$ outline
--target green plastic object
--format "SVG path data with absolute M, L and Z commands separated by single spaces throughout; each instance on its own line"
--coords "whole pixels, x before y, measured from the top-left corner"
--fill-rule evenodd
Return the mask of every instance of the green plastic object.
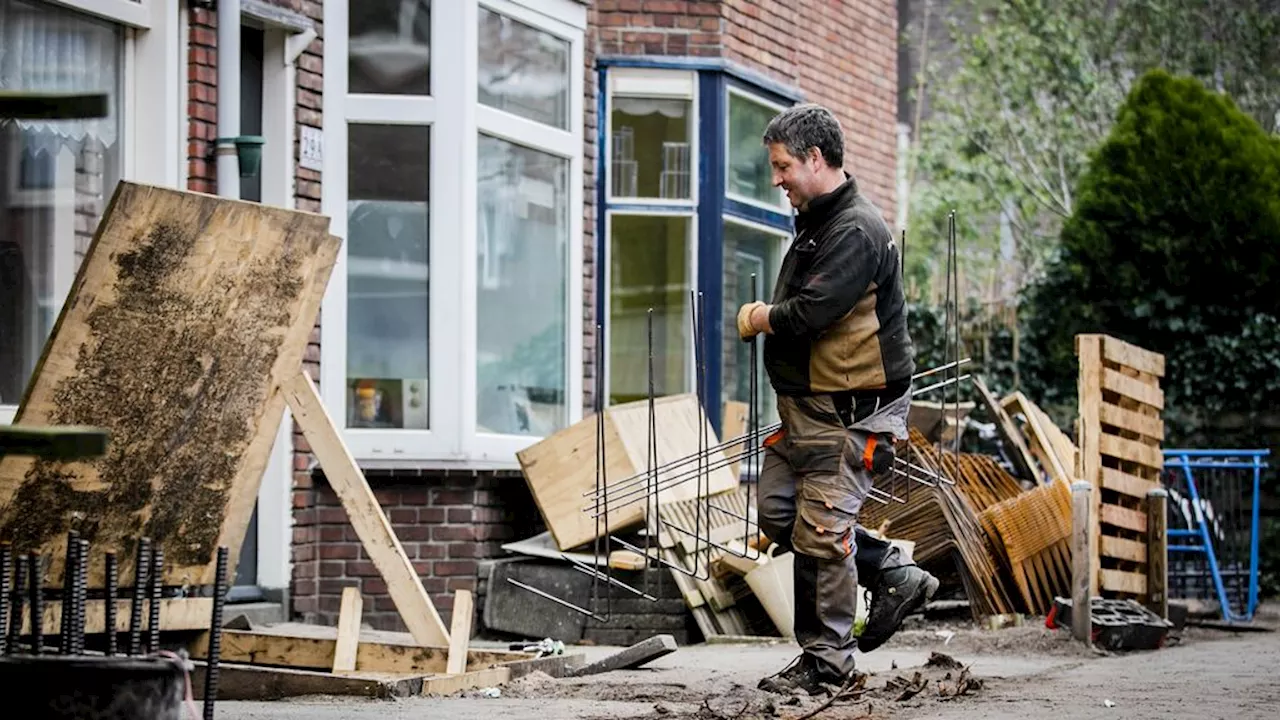
M 261 136 L 240 136 L 235 138 L 241 178 L 250 178 L 255 177 L 260 173 L 263 147 L 265 143 L 265 138 Z

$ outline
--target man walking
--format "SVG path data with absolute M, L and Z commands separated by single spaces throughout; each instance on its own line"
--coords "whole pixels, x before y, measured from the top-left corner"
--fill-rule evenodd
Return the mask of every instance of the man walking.
M 783 671 L 760 682 L 760 688 L 778 693 L 821 692 L 824 684 L 842 685 L 854 672 L 854 650 L 873 651 L 894 633 L 904 617 L 932 598 L 939 581 L 913 564 L 899 549 L 863 531 L 856 519 L 875 477 L 892 461 L 892 440 L 906 438 L 914 360 L 907 328 L 900 251 L 877 208 L 858 189 L 855 179 L 843 170 L 844 141 L 838 120 L 823 106 L 803 105 L 783 111 L 768 124 L 763 137 L 773 169 L 773 184 L 782 187 L 797 211 L 795 239 L 783 261 L 770 304 L 755 302 L 741 306 L 736 323 L 743 341 L 763 332 L 765 366 L 776 394 L 782 429 L 765 440 L 765 458 L 759 482 L 758 511 L 762 530 L 774 542 L 795 553 L 795 635 L 803 654 Z M 874 594 L 862 637 L 853 636 L 858 580 Z

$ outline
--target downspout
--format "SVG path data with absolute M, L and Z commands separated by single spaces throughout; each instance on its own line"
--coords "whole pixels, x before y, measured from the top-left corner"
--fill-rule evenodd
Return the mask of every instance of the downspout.
M 240 176 L 236 140 L 240 135 L 240 113 L 241 4 L 240 0 L 217 0 L 217 101 L 216 160 L 217 195 L 240 200 Z

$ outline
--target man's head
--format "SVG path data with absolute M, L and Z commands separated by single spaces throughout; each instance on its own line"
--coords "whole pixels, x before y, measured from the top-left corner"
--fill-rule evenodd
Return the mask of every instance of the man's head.
M 805 211 L 811 200 L 833 190 L 844 182 L 843 163 L 844 142 L 839 122 L 829 110 L 816 104 L 804 104 L 784 110 L 770 121 L 763 135 L 763 141 L 769 151 L 773 184 L 784 189 L 792 206 Z

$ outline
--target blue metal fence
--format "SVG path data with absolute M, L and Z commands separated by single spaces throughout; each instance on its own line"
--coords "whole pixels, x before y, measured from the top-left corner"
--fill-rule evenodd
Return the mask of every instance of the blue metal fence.
M 1196 450 L 1184 449 L 1163 450 L 1165 466 L 1163 481 L 1169 492 L 1168 525 L 1169 597 L 1215 600 L 1220 604 L 1223 620 L 1230 623 L 1251 622 L 1259 603 L 1259 556 L 1261 480 L 1269 450 L 1227 449 Z

